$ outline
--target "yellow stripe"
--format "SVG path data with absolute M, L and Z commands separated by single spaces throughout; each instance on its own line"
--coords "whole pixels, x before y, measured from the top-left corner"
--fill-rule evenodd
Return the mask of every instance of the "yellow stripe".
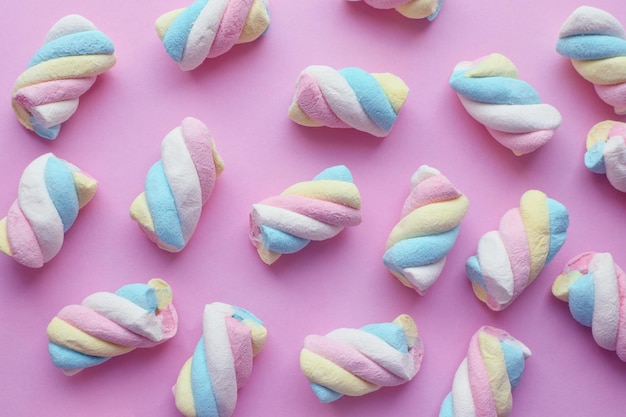
M 530 284 L 537 276 L 545 264 L 549 250 L 550 232 L 550 220 L 547 202 L 547 198 L 545 194 L 536 190 L 530 190 L 523 194 L 520 203 L 520 212 L 522 220 L 527 236 L 530 255 L 530 270 L 528 284 Z
M 574 270 L 567 273 L 560 274 L 555 280 L 552 286 L 552 292 L 555 297 L 563 301 L 568 302 L 569 300 L 569 290 L 572 284 L 579 279 L 582 275 L 580 271 Z
M 619 57 L 615 57 L 603 59 L 586 61 L 576 60 L 571 61 L 577 72 L 585 79 L 595 84 L 604 85 L 611 85 L 626 82 L 626 56 L 621 56 Z
M 587 135 L 586 145 L 586 149 L 589 150 L 599 142 L 606 142 L 609 138 L 609 133 L 613 126 L 617 124 L 617 122 L 609 120 L 605 120 L 594 125 Z
M 497 417 L 507 415 L 512 406 L 512 402 L 511 387 L 506 368 L 506 364 L 501 346 L 497 338 L 491 335 L 481 332 L 478 336 L 481 351 L 481 355 L 488 375 L 495 405 Z
M 159 39 L 162 41 L 167 31 L 172 24 L 185 9 L 184 7 L 179 9 L 173 10 L 160 16 L 155 22 L 155 26 Z
M 308 127 L 319 127 L 324 125 L 316 121 L 307 115 L 301 108 L 298 103 L 294 101 L 290 106 L 288 112 L 290 119 L 300 125 Z
M 47 334 L 50 341 L 56 344 L 87 355 L 102 357 L 109 357 L 118 356 L 132 351 L 134 347 L 119 345 L 102 340 L 90 335 L 62 320 L 56 317 L 48 324 Z
M 281 195 L 296 195 L 337 203 L 360 210 L 361 202 L 360 195 L 356 186 L 351 182 L 336 180 L 318 180 L 298 183 L 291 186 L 281 193 Z
M 149 210 L 146 196 L 144 191 L 139 195 L 138 195 L 131 205 L 130 210 L 130 215 L 133 220 L 139 223 L 142 227 L 146 229 L 154 235 L 155 233 L 155 228 L 153 220 Z
M 93 178 L 79 171 L 73 171 L 73 179 L 78 198 L 79 208 L 82 208 L 92 199 L 96 192 L 98 186 L 98 182 Z
M 437 6 L 438 0 L 413 0 L 399 6 L 395 8 L 401 14 L 406 17 L 414 19 L 420 19 L 425 18 L 435 12 Z
M 191 368 L 192 358 L 189 358 L 184 364 L 179 374 L 174 388 L 175 400 L 176 406 L 181 413 L 187 417 L 193 417 L 197 416 L 194 402 L 191 378 Z
M 477 78 L 498 76 L 518 79 L 519 77 L 517 69 L 513 63 L 506 56 L 496 53 L 491 54 L 485 59 L 471 68 L 465 74 L 466 77 Z
M 372 76 L 377 80 L 397 115 L 399 113 L 407 98 L 409 92 L 409 88 L 402 79 L 395 75 L 390 73 L 373 73 Z
M 263 34 L 269 25 L 270 19 L 268 12 L 265 6 L 265 3 L 259 0 L 255 0 L 251 8 L 241 33 L 237 41 L 237 44 L 252 42 Z
M 7 228 L 7 217 L 0 219 L 0 251 L 5 254 L 9 256 L 13 256 L 11 248 L 8 237 Z

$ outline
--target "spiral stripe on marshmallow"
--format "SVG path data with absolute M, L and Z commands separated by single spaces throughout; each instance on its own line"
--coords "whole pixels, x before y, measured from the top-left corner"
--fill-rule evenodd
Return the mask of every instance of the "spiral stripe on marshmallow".
M 419 370 L 423 356 L 423 344 L 414 321 L 410 316 L 403 314 L 390 323 L 371 324 L 358 329 L 339 328 L 323 336 L 311 334 L 305 338 L 304 345 L 300 355 L 300 363 L 303 374 L 307 377 L 316 396 L 324 403 L 335 401 L 344 395 L 359 396 L 375 391 L 384 386 L 396 386 L 410 381 Z
M 164 139 L 161 146 L 161 160 L 154 164 L 148 172 L 145 183 L 145 191 L 136 198 L 130 208 L 131 217 L 137 222 L 148 239 L 154 242 L 162 249 L 172 252 L 181 251 L 188 243 L 199 221 L 203 205 L 207 202 L 213 190 L 217 178 L 223 170 L 224 166 L 208 129 L 203 122 L 187 116 L 180 126 L 172 130 Z
M 93 198 L 97 188 L 97 181 L 87 174 L 68 162 L 58 158 L 49 152 L 37 158 L 26 167 L 20 180 L 17 200 L 12 204 L 6 217 L 0 220 L 0 251 L 8 255 L 21 264 L 33 268 L 39 268 L 56 256 L 63 244 L 65 234 L 74 223 L 80 210 Z
M 626 32 L 620 22 L 611 14 L 603 10 L 588 6 L 581 6 L 572 13 L 561 27 L 556 47 L 557 52 L 570 59 L 576 71 L 586 80 L 592 83 L 599 97 L 608 104 L 614 107 L 615 113 L 619 115 L 626 115 Z
M 537 277 L 545 265 L 549 263 L 558 252 L 566 240 L 569 217 L 567 209 L 560 203 L 547 197 L 542 191 L 530 190 L 522 195 L 519 208 L 512 209 L 505 213 L 500 222 L 499 230 L 489 232 L 482 236 L 478 244 L 477 255 L 470 257 L 466 263 L 466 271 L 476 296 L 493 310 L 499 311 L 509 306 Z
M 347 0 L 350 1 L 363 1 L 370 6 L 377 9 L 394 9 L 404 16 L 413 19 L 421 19 L 425 18 L 430 21 L 434 20 L 437 16 L 440 10 L 444 0 Z
M 195 69 L 203 63 L 205 59 L 219 56 L 227 52 L 236 44 L 251 42 L 255 40 L 265 32 L 269 26 L 270 18 L 266 0 L 197 0 L 186 8 L 174 10 L 163 15 L 155 21 L 157 33 L 163 44 L 168 55 L 177 62 L 182 70 L 187 71 Z
M 14 85 L 12 95 L 12 106 L 21 124 L 41 137 L 48 139 L 54 139 L 58 136 L 62 123 L 69 119 L 78 108 L 79 97 L 89 90 L 98 76 L 111 68 L 115 63 L 114 46 L 109 38 L 84 17 L 77 15 L 70 15 L 61 19 L 51 28 L 46 37 L 44 45 L 29 62 L 27 70 L 20 75 Z
M 252 371 L 253 359 L 262 349 L 266 340 L 267 332 L 261 321 L 251 313 L 238 307 L 216 302 L 205 306 L 203 318 L 203 334 L 191 358 L 185 362 L 174 387 L 176 405 L 180 412 L 187 417 L 231 417 L 237 402 L 237 392 L 246 382 Z
M 574 319 L 584 326 L 591 327 L 594 340 L 603 348 L 615 352 L 622 361 L 626 361 L 626 309 L 624 303 L 626 299 L 626 273 L 615 263 L 611 253 L 585 252 L 570 260 L 555 281 L 552 288 L 552 294 L 563 301 L 568 302 L 571 313 Z
M 500 143 L 518 156 L 533 152 L 548 142 L 561 122 L 561 116 L 557 109 L 541 102 L 537 91 L 528 83 L 519 79 L 517 68 L 509 59 L 500 54 L 491 54 L 471 62 L 467 60 L 456 65 L 449 81 L 450 85 L 456 92 L 462 104 L 471 116 L 486 127 L 490 134 Z
M 454 376 L 451 392 L 445 397 L 440 410 L 439 417 L 506 417 L 510 414 L 512 407 L 512 390 L 517 387 L 521 379 L 525 366 L 525 362 L 532 352 L 522 343 L 503 330 L 488 326 L 482 326 L 471 338 L 466 358 L 461 363 Z
M 326 66 L 315 65 L 308 67 L 301 72 L 296 83 L 295 94 L 289 109 L 289 117 L 298 124 L 310 127 L 326 126 L 336 128 L 346 128 L 351 127 L 383 138 L 389 134 L 398 117 L 409 91 L 407 85 L 398 77 L 389 73 L 370 73 L 358 68 L 346 68 L 339 70 Z
M 324 170 L 311 181 L 298 183 L 288 188 L 279 195 L 268 198 L 252 206 L 250 217 L 250 238 L 257 249 L 259 255 L 266 264 L 272 264 L 283 254 L 295 253 L 307 246 L 310 241 L 319 241 L 329 239 L 341 232 L 345 226 L 355 226 L 361 223 L 361 201 L 360 194 L 347 167 L 343 166 L 336 166 Z
M 626 192 L 626 123 L 608 120 L 596 124 L 590 131 L 587 137 L 586 146 L 586 150 L 584 161 L 587 168 L 594 173 L 605 174 L 613 187 L 622 192 Z
M 458 235 L 460 224 L 468 209 L 469 203 L 467 197 L 454 187 L 452 183 L 436 169 L 423 165 L 416 171 L 411 181 L 412 189 L 404 204 L 401 215 L 401 219 L 391 232 L 387 242 L 383 262 L 393 275 L 405 285 L 422 295 L 439 277 L 445 264 L 446 256 L 452 248 Z
M 123 286 L 114 293 L 100 292 L 91 295 L 84 299 L 81 305 L 71 305 L 64 307 L 48 325 L 47 332 L 49 343 L 48 348 L 53 363 L 56 367 L 61 368 L 66 375 L 73 375 L 86 368 L 96 366 L 112 358 L 129 352 L 137 348 L 149 348 L 167 341 L 176 334 L 178 321 L 176 311 L 172 303 L 172 292 L 168 284 L 160 279 L 152 279 L 146 284 L 131 284 Z

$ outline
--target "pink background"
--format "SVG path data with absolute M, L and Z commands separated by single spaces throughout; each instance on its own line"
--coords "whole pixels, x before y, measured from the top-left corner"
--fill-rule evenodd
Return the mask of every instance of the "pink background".
M 272 23 L 267 35 L 256 42 L 240 46 L 186 74 L 166 54 L 155 33 L 153 22 L 163 12 L 186 5 L 184 1 L 124 0 L 91 1 L 59 0 L 46 2 L 16 1 L 3 4 L 0 73 L 0 90 L 5 104 L 0 110 L 0 211 L 5 214 L 16 195 L 20 175 L 31 159 L 50 151 L 91 173 L 101 184 L 95 198 L 80 214 L 57 257 L 39 270 L 26 269 L 4 255 L 0 257 L 2 308 L 0 374 L 2 415 L 39 416 L 177 416 L 171 388 L 184 361 L 189 357 L 200 336 L 203 304 L 219 300 L 249 309 L 264 321 L 270 333 L 264 351 L 256 358 L 251 379 L 241 391 L 234 416 L 436 416 L 473 333 L 484 323 L 504 328 L 533 349 L 521 384 L 514 393 L 513 416 L 623 416 L 626 412 L 626 364 L 594 343 L 590 330 L 573 321 L 566 305 L 550 295 L 551 282 L 570 258 L 584 251 L 610 251 L 621 266 L 626 266 L 623 231 L 625 196 L 611 187 L 605 177 L 588 172 L 583 164 L 585 134 L 595 123 L 607 119 L 620 120 L 554 48 L 560 26 L 581 0 L 555 0 L 537 3 L 499 0 L 447 1 L 435 22 L 409 20 L 394 11 L 378 11 L 364 4 L 335 0 L 271 0 Z M 178 336 L 157 348 L 136 351 L 68 378 L 49 361 L 45 328 L 59 309 L 97 291 L 113 291 L 127 283 L 146 282 L 156 276 L 171 283 L 180 319 Z M 115 44 L 118 62 L 82 99 L 77 113 L 64 125 L 57 141 L 45 141 L 19 126 L 9 104 L 12 85 L 57 19 L 73 12 L 91 19 Z M 305 335 L 390 320 L 406 312 L 416 320 L 426 347 L 422 369 L 412 382 L 358 398 L 345 397 L 330 405 L 319 403 L 299 369 L 298 355 Z M 210 127 L 226 166 L 190 243 L 181 254 L 165 253 L 147 240 L 128 216 L 129 205 L 142 190 L 147 169 L 159 159 L 160 140 L 187 116 L 198 117 Z M 503 212 L 518 205 L 521 193 L 536 187 L 569 207 L 571 224 L 565 246 L 528 290 L 507 310 L 495 314 L 474 297 L 464 271 L 464 261 L 474 253 L 481 234 L 496 228 Z M 311 245 L 299 253 L 283 257 L 270 268 L 261 262 L 247 237 L 250 205 L 337 163 L 350 167 L 363 199 L 363 223 L 328 241 Z M 412 173 L 423 163 L 439 168 L 470 199 L 470 208 L 441 278 L 423 298 L 399 284 L 380 262 L 387 235 L 397 221 Z M 517 65 L 521 77 L 537 89 L 543 100 L 559 109 L 564 120 L 551 142 L 533 154 L 519 158 L 493 140 L 465 111 L 446 81 L 456 62 L 500 51 Z M 288 119 L 287 112 L 298 73 L 311 63 L 338 67 L 357 66 L 372 72 L 392 72 L 404 79 L 412 90 L 391 135 L 382 140 L 354 130 L 300 127 Z M 592 1 L 626 23 L 626 4 L 621 0 Z

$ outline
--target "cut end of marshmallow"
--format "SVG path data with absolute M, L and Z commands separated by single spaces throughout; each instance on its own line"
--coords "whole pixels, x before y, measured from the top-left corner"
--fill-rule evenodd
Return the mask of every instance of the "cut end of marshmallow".
M 157 307 L 159 311 L 166 309 L 172 302 L 173 298 L 173 294 L 171 288 L 167 282 L 163 280 L 158 278 L 154 278 L 149 281 L 148 285 L 154 289 L 154 293 L 157 300 Z
M 7 217 L 0 219 L 0 252 L 1 252 L 9 256 L 13 256 L 11 248 L 8 237 L 7 228 Z
M 270 15 L 264 0 L 254 0 L 253 4 L 251 8 L 239 38 L 237 42 L 238 44 L 251 42 L 255 40 L 265 33 L 269 26 L 270 22 Z

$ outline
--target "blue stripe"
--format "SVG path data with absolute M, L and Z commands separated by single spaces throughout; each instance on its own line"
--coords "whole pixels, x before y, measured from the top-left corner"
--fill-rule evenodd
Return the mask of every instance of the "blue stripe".
M 57 137 L 60 131 L 61 126 L 60 124 L 47 128 L 41 126 L 37 120 L 31 115 L 29 117 L 29 121 L 32 126 L 35 133 L 41 137 L 46 139 L 53 140 Z
M 53 364 L 57 367 L 66 370 L 76 370 L 96 366 L 105 362 L 111 358 L 109 357 L 101 357 L 86 355 L 81 353 L 50 342 L 48 344 L 48 350 Z
M 467 275 L 470 281 L 483 288 L 486 288 L 486 284 L 484 280 L 484 277 L 481 270 L 479 261 L 477 256 L 471 256 L 466 262 L 465 266 Z
M 212 387 L 213 383 L 209 371 L 206 356 L 204 338 L 202 337 L 198 343 L 194 352 L 191 365 L 191 382 L 193 399 L 197 417 L 219 417 L 217 402 Z
M 45 181 L 48 193 L 61 219 L 65 232 L 69 229 L 77 218 L 79 207 L 77 194 L 72 172 L 62 161 L 55 157 L 51 157 L 46 161 L 45 174 Z
M 439 0 L 438 2 L 435 10 L 431 15 L 427 16 L 427 20 L 429 21 L 433 21 L 438 15 L 440 11 L 443 4 L 444 0 Z
M 352 175 L 350 171 L 345 165 L 339 165 L 328 168 L 324 170 L 314 177 L 313 181 L 324 180 L 333 180 L 349 182 L 353 183 L 353 179 Z
M 593 274 L 587 274 L 580 277 L 570 285 L 568 293 L 568 300 L 570 312 L 576 321 L 585 326 L 590 327 L 592 326 L 595 298 L 595 286 Z
M 247 319 L 252 321 L 260 325 L 263 325 L 263 322 L 257 317 L 252 313 L 242 308 L 235 306 L 231 306 L 235 312 L 232 317 L 241 322 L 242 321 Z
M 313 382 L 309 382 L 312 389 L 314 393 L 322 403 L 329 403 L 335 401 L 343 396 L 343 394 L 339 393 L 321 385 L 317 384 Z
M 162 42 L 168 55 L 177 62 L 181 62 L 182 61 L 185 48 L 190 32 L 196 20 L 209 0 L 198 0 L 181 12 L 181 14 L 175 19 L 167 30 L 162 40 Z
M 175 201 L 165 174 L 161 161 L 159 161 L 152 166 L 148 172 L 145 184 L 145 192 L 150 213 L 151 213 L 155 228 L 155 232 L 159 239 L 167 244 L 179 249 L 183 248 L 185 244 L 182 231 L 182 228 Z
M 47 43 L 39 49 L 29 62 L 28 66 L 29 68 L 40 63 L 53 59 L 70 56 L 100 54 L 114 54 L 114 46 L 111 40 L 103 33 L 97 30 L 91 30 L 82 32 L 66 35 Z
M 575 35 L 568 37 L 562 38 L 557 41 L 556 49 L 558 53 L 571 59 L 582 60 L 595 60 L 621 56 L 626 56 L 626 40 L 611 36 L 605 35 Z
M 453 417 L 455 416 L 454 411 L 452 395 L 451 391 L 445 398 L 441 406 L 439 414 L 439 417 Z
M 460 225 L 449 231 L 435 235 L 424 236 L 403 240 L 396 243 L 385 252 L 383 259 L 385 266 L 393 271 L 401 273 L 402 269 L 427 265 L 437 262 L 448 254 L 453 246 L 457 238 L 460 229 Z
M 564 244 L 567 236 L 567 231 L 569 224 L 569 215 L 567 210 L 564 205 L 555 200 L 548 198 L 547 202 L 550 220 L 550 235 L 549 250 L 545 264 L 549 263 Z
M 540 104 L 540 99 L 539 94 L 531 85 L 524 81 L 514 78 L 496 76 L 492 77 L 480 77 L 474 78 L 465 76 L 466 71 L 456 71 L 450 79 L 450 86 L 458 93 L 474 101 L 491 104 L 505 104 L 509 105 L 518 104 Z
M 153 313 L 158 309 L 158 302 L 155 293 L 154 288 L 145 284 L 130 284 L 122 287 L 115 292 L 115 294 L 130 301 L 144 309 L 148 312 Z
M 507 374 L 509 380 L 511 384 L 512 389 L 516 388 L 521 380 L 522 375 L 525 367 L 525 358 L 522 350 L 515 346 L 504 342 L 500 342 L 506 366 Z
M 591 171 L 595 173 L 602 174 L 606 174 L 606 168 L 604 158 L 604 152 L 605 142 L 598 142 L 590 149 L 585 153 L 584 158 L 585 166 Z
M 409 347 L 406 335 L 403 328 L 399 325 L 394 323 L 378 323 L 364 326 L 360 329 L 381 339 L 398 351 L 404 354 L 408 354 Z
M 262 225 L 260 228 L 261 232 L 262 241 L 265 247 L 270 251 L 282 254 L 289 254 L 297 252 L 307 246 L 310 240 L 301 238 L 271 227 Z

